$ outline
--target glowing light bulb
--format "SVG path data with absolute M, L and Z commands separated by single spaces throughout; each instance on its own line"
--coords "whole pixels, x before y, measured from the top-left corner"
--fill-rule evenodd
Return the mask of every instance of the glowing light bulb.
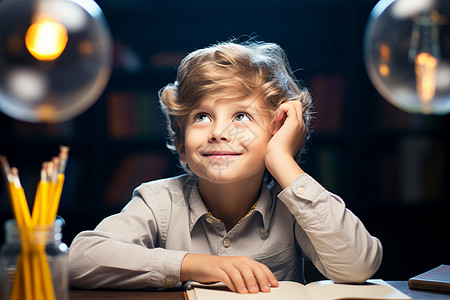
M 372 10 L 367 25 L 364 43 L 364 54 L 365 62 L 370 79 L 380 94 L 387 100 L 399 108 L 408 112 L 431 114 L 445 114 L 450 112 L 450 48 L 447 44 L 450 39 L 450 28 L 448 17 L 450 13 L 450 2 L 446 0 L 380 0 Z
M 53 19 L 45 17 L 30 26 L 27 31 L 25 37 L 25 43 L 28 50 L 37 60 L 53 60 L 59 57 L 64 50 L 66 46 L 68 38 L 66 28 L 61 24 L 52 20 Z
M 0 110 L 11 117 L 24 121 L 53 123 L 66 121 L 82 113 L 94 104 L 104 90 L 108 82 L 112 66 L 112 45 L 110 32 L 100 7 L 92 0 L 2 0 L 0 4 Z
M 424 112 L 428 113 L 428 106 L 434 97 L 436 89 L 436 73 L 438 61 L 434 56 L 429 53 L 422 52 L 417 55 L 415 59 L 416 86 L 418 96 L 422 103 Z

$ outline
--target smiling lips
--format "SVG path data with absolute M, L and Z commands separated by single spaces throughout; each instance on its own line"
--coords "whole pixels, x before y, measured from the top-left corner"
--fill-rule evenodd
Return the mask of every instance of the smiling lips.
M 217 159 L 227 159 L 236 157 L 242 154 L 243 153 L 239 153 L 227 151 L 212 151 L 210 152 L 204 153 L 201 155 L 208 158 Z

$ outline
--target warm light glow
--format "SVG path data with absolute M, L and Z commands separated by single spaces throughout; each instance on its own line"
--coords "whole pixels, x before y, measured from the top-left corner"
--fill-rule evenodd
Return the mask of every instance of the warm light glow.
M 379 68 L 379 72 L 381 76 L 386 77 L 390 74 L 390 70 L 388 65 L 384 64 L 380 64 Z
M 391 52 L 390 47 L 386 44 L 382 44 L 381 46 L 380 44 L 379 50 L 381 58 L 384 61 L 389 61 L 391 56 Z
M 66 47 L 68 37 L 66 28 L 61 24 L 52 20 L 45 18 L 31 25 L 27 31 L 25 38 L 26 47 L 31 54 L 38 60 L 53 60 L 59 57 Z
M 436 90 L 436 74 L 438 61 L 432 54 L 424 52 L 417 54 L 415 61 L 416 87 L 418 96 L 422 103 L 426 105 L 434 98 Z
M 45 122 L 50 122 L 54 120 L 57 116 L 57 112 L 55 109 L 55 107 L 50 104 L 46 103 L 41 105 L 37 108 L 37 113 L 40 119 L 44 121 Z
M 390 72 L 390 69 L 388 65 L 389 62 L 391 57 L 391 52 L 390 48 L 387 44 L 383 43 L 384 44 L 381 44 L 379 48 L 379 52 L 381 63 L 378 68 L 378 70 L 381 76 L 385 77 L 389 76 Z

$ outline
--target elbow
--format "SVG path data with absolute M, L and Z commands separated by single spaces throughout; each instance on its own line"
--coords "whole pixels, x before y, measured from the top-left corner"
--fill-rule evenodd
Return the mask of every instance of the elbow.
M 71 287 L 82 288 L 91 288 L 86 282 L 84 278 L 84 276 L 87 272 L 84 270 L 86 269 L 83 265 L 83 259 L 82 259 L 76 255 L 75 251 L 70 251 L 71 249 L 70 248 L 69 253 L 68 262 L 69 284 Z
M 96 278 L 95 271 L 98 266 L 98 257 L 92 257 L 89 250 L 81 245 L 73 243 L 69 249 L 68 256 L 68 269 L 69 285 L 72 287 L 90 289 L 98 287 L 98 278 Z
M 359 255 L 357 259 L 344 265 L 339 268 L 335 268 L 333 272 L 329 272 L 327 277 L 331 280 L 336 283 L 362 283 L 373 276 L 379 268 L 381 264 L 383 253 L 383 249 L 381 243 L 376 238 L 376 242 L 374 246 L 360 255 Z

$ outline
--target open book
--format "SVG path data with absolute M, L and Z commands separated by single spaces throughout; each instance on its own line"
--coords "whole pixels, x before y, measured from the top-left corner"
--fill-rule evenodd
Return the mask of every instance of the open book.
M 241 299 L 276 300 L 280 299 L 285 300 L 311 300 L 354 299 L 395 299 L 404 300 L 412 298 L 399 291 L 384 281 L 377 279 L 369 280 L 362 284 L 336 284 L 329 280 L 324 280 L 310 283 L 306 285 L 297 282 L 287 281 L 279 281 L 279 287 L 271 288 L 270 293 L 244 294 L 240 294 L 230 291 L 223 283 L 207 285 L 196 283 L 191 284 L 192 289 L 188 289 L 187 293 L 189 300 L 230 300 Z

